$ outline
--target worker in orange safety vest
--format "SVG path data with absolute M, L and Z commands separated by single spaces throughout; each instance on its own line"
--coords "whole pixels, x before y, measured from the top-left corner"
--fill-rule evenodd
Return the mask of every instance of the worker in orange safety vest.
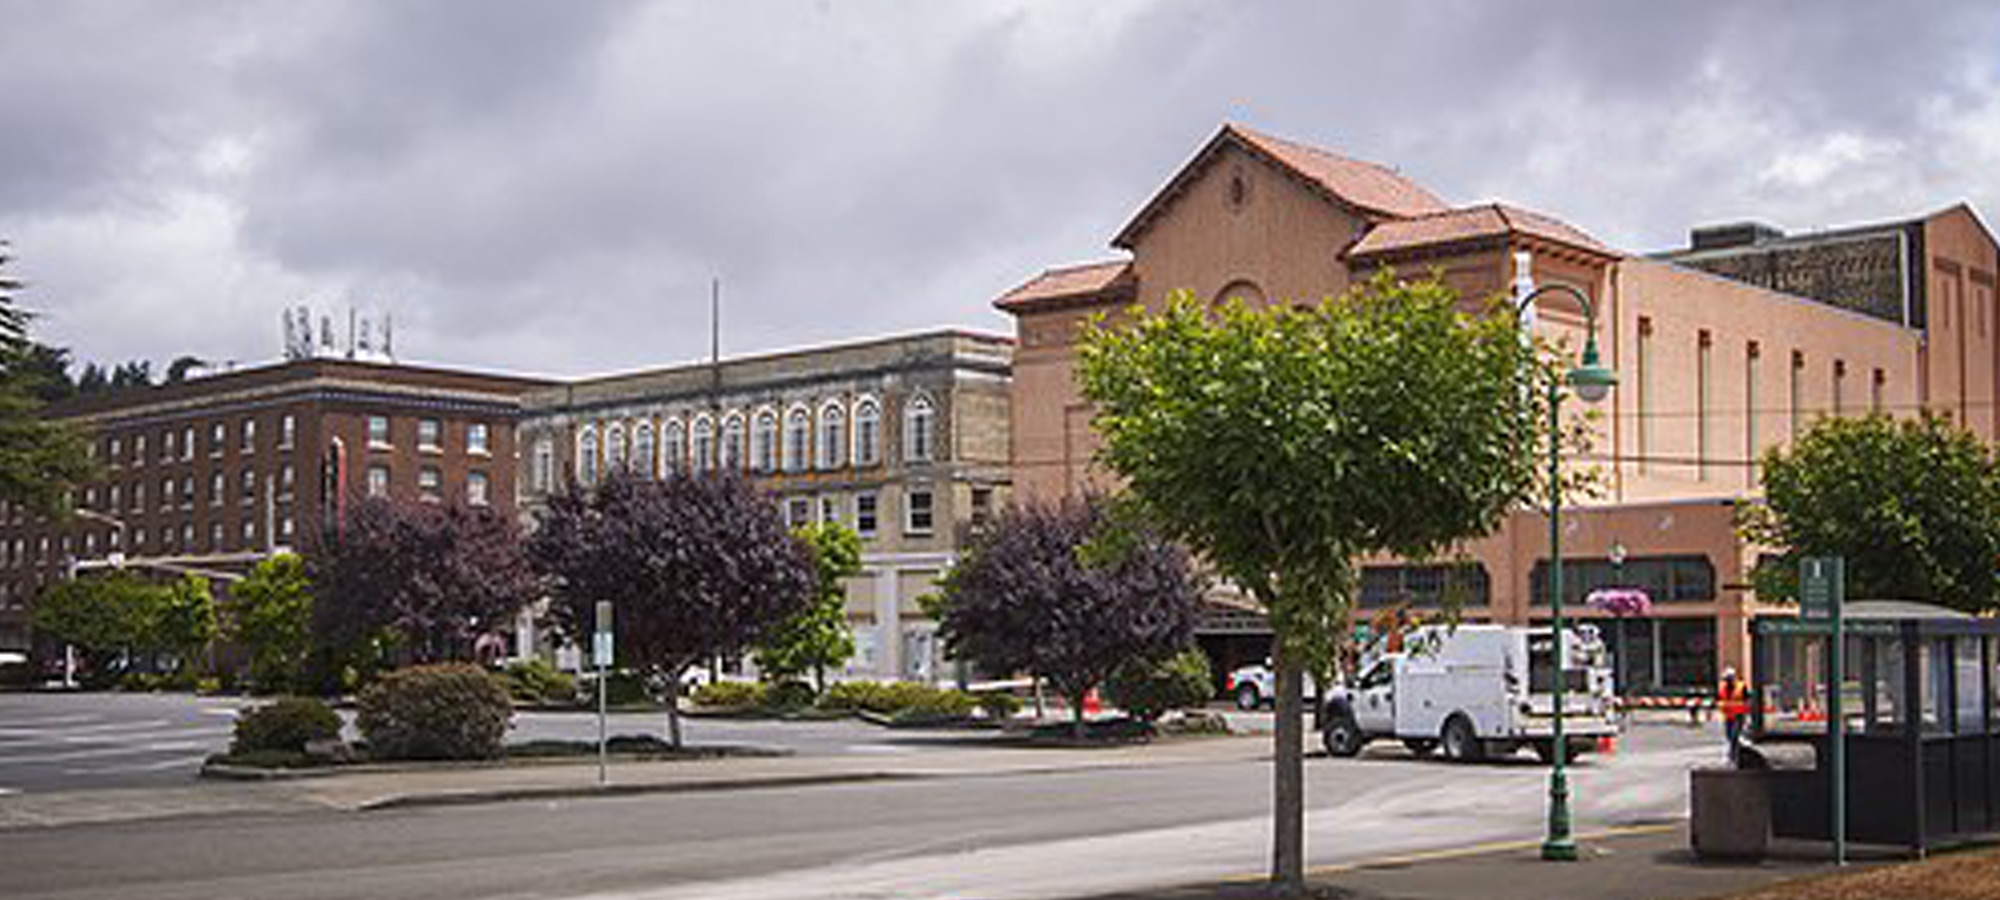
M 1729 761 L 1733 767 L 1738 764 L 1745 720 L 1749 712 L 1747 687 L 1733 668 L 1725 668 L 1717 693 L 1718 707 L 1724 719 Z

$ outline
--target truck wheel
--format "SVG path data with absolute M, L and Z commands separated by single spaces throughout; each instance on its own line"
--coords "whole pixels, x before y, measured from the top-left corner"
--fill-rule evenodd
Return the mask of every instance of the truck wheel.
M 1428 757 L 1437 749 L 1438 741 L 1433 739 L 1412 738 L 1403 740 L 1404 745 L 1411 754 L 1418 757 Z
M 1477 736 L 1470 721 L 1464 715 L 1453 715 L 1445 724 L 1441 738 L 1445 758 L 1455 762 L 1477 762 L 1484 758 L 1484 746 Z
M 1261 699 L 1258 689 L 1253 685 L 1246 684 L 1238 689 L 1236 693 L 1236 705 L 1239 710 L 1246 711 L 1255 711 L 1261 704 Z
M 1351 715 L 1335 715 L 1335 717 L 1323 732 L 1323 743 L 1329 755 L 1336 757 L 1355 757 L 1367 742 Z

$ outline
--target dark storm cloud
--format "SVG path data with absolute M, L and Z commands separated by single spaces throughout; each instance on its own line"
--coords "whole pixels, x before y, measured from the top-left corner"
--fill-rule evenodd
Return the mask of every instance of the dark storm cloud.
M 1615 244 L 1652 250 L 1709 219 L 1757 214 L 1792 228 L 1907 215 L 1967 198 L 1989 211 L 2000 202 L 1990 174 L 2000 162 L 2000 82 L 1989 56 L 2000 35 L 1987 4 L 1470 2 L 1308 4 L 1159 2 L 821 3 L 22 3 L 0 7 L 0 122 L 0 234 L 13 238 L 53 336 L 94 357 L 195 353 L 250 360 L 272 355 L 278 307 L 306 301 L 393 309 L 403 353 L 453 364 L 558 372 L 597 371 L 688 359 L 705 351 L 709 279 L 724 278 L 726 346 L 740 352 L 945 324 L 1006 329 L 987 301 L 1043 266 L 1106 255 L 1105 240 L 1226 119 L 1399 166 L 1455 203 L 1501 198 L 1562 215 Z

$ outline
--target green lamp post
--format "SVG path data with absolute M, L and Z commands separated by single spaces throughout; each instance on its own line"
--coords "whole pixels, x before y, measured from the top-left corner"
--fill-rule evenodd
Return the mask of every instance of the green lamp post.
M 1542 859 L 1566 861 L 1577 860 L 1577 850 L 1572 835 L 1566 765 L 1569 754 L 1565 731 L 1566 647 L 1564 624 L 1564 590 L 1561 557 L 1560 404 L 1564 383 L 1573 389 L 1579 399 L 1591 405 L 1603 401 L 1617 381 L 1616 373 L 1601 364 L 1596 337 L 1595 308 L 1586 294 L 1571 285 L 1556 283 L 1535 287 L 1528 275 L 1531 260 L 1526 252 L 1515 254 L 1517 277 L 1517 314 L 1526 324 L 1535 299 L 1547 293 L 1567 293 L 1575 298 L 1585 313 L 1586 342 L 1580 362 L 1560 381 L 1549 382 L 1549 530 L 1552 669 L 1553 726 L 1547 833 L 1541 848 Z

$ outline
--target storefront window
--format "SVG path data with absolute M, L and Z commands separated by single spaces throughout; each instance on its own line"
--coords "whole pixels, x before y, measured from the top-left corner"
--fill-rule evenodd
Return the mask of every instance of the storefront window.
M 1977 734 L 1985 731 L 1984 710 L 1985 705 L 1980 642 L 1979 638 L 1967 636 L 1953 639 L 1951 644 L 1955 649 L 1954 667 L 1955 719 L 1955 732 L 1963 734 Z
M 1948 639 L 1929 639 L 1919 643 L 1920 705 L 1922 730 L 1927 733 L 1949 732 L 1948 708 L 1950 701 L 1950 645 Z
M 1661 683 L 1666 686 L 1681 687 L 1711 687 L 1718 679 L 1715 663 L 1716 643 L 1715 620 L 1707 618 L 1669 619 L 1660 621 L 1660 649 Z
M 1895 731 L 1902 727 L 1902 713 L 1906 705 L 1902 643 L 1894 638 L 1869 641 L 1873 659 L 1871 675 L 1873 706 L 1868 718 L 1868 731 Z

